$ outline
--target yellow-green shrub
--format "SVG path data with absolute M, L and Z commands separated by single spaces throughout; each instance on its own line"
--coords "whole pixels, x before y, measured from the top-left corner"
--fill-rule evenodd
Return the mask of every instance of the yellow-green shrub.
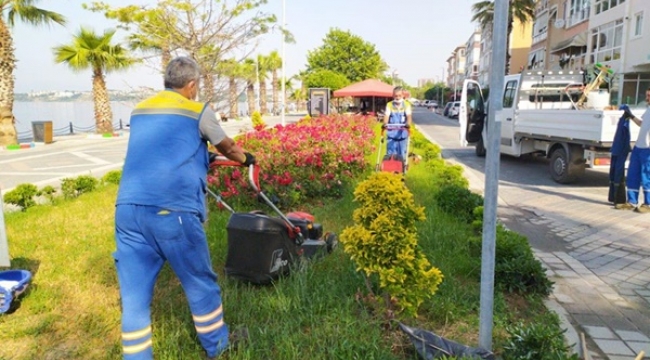
M 378 278 L 380 291 L 387 301 L 386 305 L 390 308 L 394 305 L 396 310 L 415 317 L 418 308 L 426 298 L 433 296 L 442 280 L 442 273 L 431 265 L 418 246 L 416 223 L 425 219 L 424 208 L 415 204 L 412 193 L 404 186 L 400 175 L 383 172 L 373 174 L 369 179 L 360 183 L 355 190 L 355 202 L 360 205 L 353 213 L 354 225 L 343 230 L 341 240 L 344 250 L 356 264 L 357 270 L 365 274 L 368 288 L 372 293 L 369 278 Z
M 259 111 L 254 111 L 252 114 L 251 119 L 254 129 L 259 130 L 263 129 L 267 126 L 263 119 L 262 116 Z

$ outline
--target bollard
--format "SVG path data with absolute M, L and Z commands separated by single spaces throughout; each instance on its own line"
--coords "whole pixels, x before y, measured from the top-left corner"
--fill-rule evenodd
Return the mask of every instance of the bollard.
M 70 122 L 69 123 L 70 134 L 74 134 L 73 124 L 74 123 Z

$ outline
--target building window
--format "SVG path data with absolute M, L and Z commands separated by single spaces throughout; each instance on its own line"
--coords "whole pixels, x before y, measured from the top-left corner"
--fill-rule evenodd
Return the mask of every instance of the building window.
M 634 36 L 638 37 L 642 35 L 643 27 L 643 12 L 640 12 L 635 15 L 635 19 Z
M 589 18 L 590 4 L 591 0 L 570 0 L 570 3 L 566 3 L 569 7 L 568 16 L 569 14 L 568 23 L 568 27 L 575 25 L 584 21 Z
M 621 55 L 621 48 L 623 36 L 623 20 L 619 18 L 619 20 L 602 25 L 596 28 L 592 29 L 592 47 L 591 55 L 592 63 L 605 62 L 620 59 Z
M 529 55 L 527 70 L 544 69 L 545 67 L 545 60 L 546 50 L 545 48 L 541 48 L 534 51 L 530 51 Z
M 623 4 L 625 0 L 595 0 L 595 14 L 599 14 L 615 7 L 618 5 Z

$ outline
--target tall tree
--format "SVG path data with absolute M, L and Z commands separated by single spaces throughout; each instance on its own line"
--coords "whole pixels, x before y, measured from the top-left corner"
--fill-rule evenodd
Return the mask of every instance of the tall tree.
M 54 48 L 55 59 L 56 63 L 65 63 L 74 71 L 82 71 L 91 68 L 92 76 L 92 86 L 96 132 L 100 133 L 113 132 L 112 113 L 109 96 L 106 88 L 105 73 L 128 68 L 137 61 L 129 57 L 126 49 L 120 45 L 111 44 L 115 31 L 106 29 L 102 35 L 98 35 L 91 29 L 82 27 L 80 31 L 73 37 L 72 43 L 58 46 Z
M 239 110 L 238 105 L 238 101 L 237 80 L 241 75 L 242 67 L 236 60 L 232 59 L 228 59 L 221 61 L 218 65 L 218 72 L 223 76 L 227 78 L 228 84 L 228 88 L 229 118 L 234 119 L 238 117 Z
M 241 64 L 240 75 L 242 79 L 246 81 L 246 94 L 248 109 L 248 113 L 251 117 L 255 109 L 255 90 L 254 88 L 257 76 L 256 71 L 256 64 L 255 60 L 251 59 L 245 59 L 245 61 Z
M 4 112 L 8 114 L 13 112 L 14 92 L 15 85 L 13 72 L 16 66 L 16 61 L 14 53 L 13 39 L 9 28 L 14 26 L 17 19 L 32 25 L 39 25 L 56 23 L 61 25 L 65 25 L 65 18 L 60 14 L 39 8 L 34 5 L 39 0 L 0 0 L 0 109 Z M 12 136 L 0 137 L 0 145 L 17 144 L 16 130 L 12 115 L 10 118 L 11 124 L 3 124 L 13 128 Z
M 270 70 L 269 61 L 270 57 L 262 55 L 257 56 L 258 75 L 260 94 L 260 110 L 261 114 L 268 114 L 267 97 L 267 84 L 268 74 Z
M 278 72 L 282 67 L 282 59 L 278 51 L 272 51 L 269 55 L 267 64 L 272 75 L 271 84 L 272 82 L 272 93 L 273 109 L 274 113 L 277 113 L 280 107 L 279 100 L 280 83 L 278 79 Z
M 513 25 L 516 18 L 521 24 L 526 24 L 535 19 L 535 14 L 536 0 L 510 0 L 506 42 L 506 58 L 505 75 L 509 74 L 510 60 L 510 36 L 513 30 Z M 482 30 L 489 29 L 491 34 L 494 20 L 494 0 L 483 0 L 472 5 L 473 16 L 472 21 L 478 22 Z
M 311 73 L 320 70 L 329 70 L 343 75 L 352 82 L 356 82 L 371 78 L 379 78 L 388 67 L 376 49 L 374 44 L 365 41 L 360 37 L 349 32 L 334 28 L 329 31 L 324 40 L 324 44 L 320 47 L 314 50 L 308 52 L 307 61 L 307 72 Z
M 153 8 L 132 6 L 114 8 L 107 2 L 95 2 L 84 6 L 92 11 L 101 12 L 108 18 L 118 20 L 123 26 L 133 28 L 134 34 L 131 38 L 132 45 L 139 48 L 160 52 L 165 63 L 165 51 L 169 51 L 169 55 L 178 54 L 188 55 L 198 62 L 203 72 L 214 70 L 221 60 L 249 50 L 254 40 L 261 35 L 268 33 L 277 20 L 276 16 L 260 11 L 261 6 L 266 4 L 268 0 L 236 0 L 226 1 L 204 0 L 159 0 Z M 208 54 L 203 51 L 209 45 L 214 51 Z M 293 38 L 288 32 L 282 31 L 291 42 Z
M 303 80 L 304 84 L 309 88 L 328 88 L 332 91 L 340 89 L 350 84 L 350 81 L 343 75 L 330 70 L 321 69 L 306 75 Z

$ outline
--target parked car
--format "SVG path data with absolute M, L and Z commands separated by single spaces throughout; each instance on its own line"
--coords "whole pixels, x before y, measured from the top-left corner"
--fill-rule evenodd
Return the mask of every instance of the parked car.
M 448 112 L 448 117 L 457 119 L 459 115 L 460 109 L 460 102 L 458 101 L 454 102 L 453 102 Z
M 452 107 L 453 103 L 454 102 L 447 102 L 443 110 L 443 116 L 447 117 L 448 115 L 449 117 L 449 109 Z

